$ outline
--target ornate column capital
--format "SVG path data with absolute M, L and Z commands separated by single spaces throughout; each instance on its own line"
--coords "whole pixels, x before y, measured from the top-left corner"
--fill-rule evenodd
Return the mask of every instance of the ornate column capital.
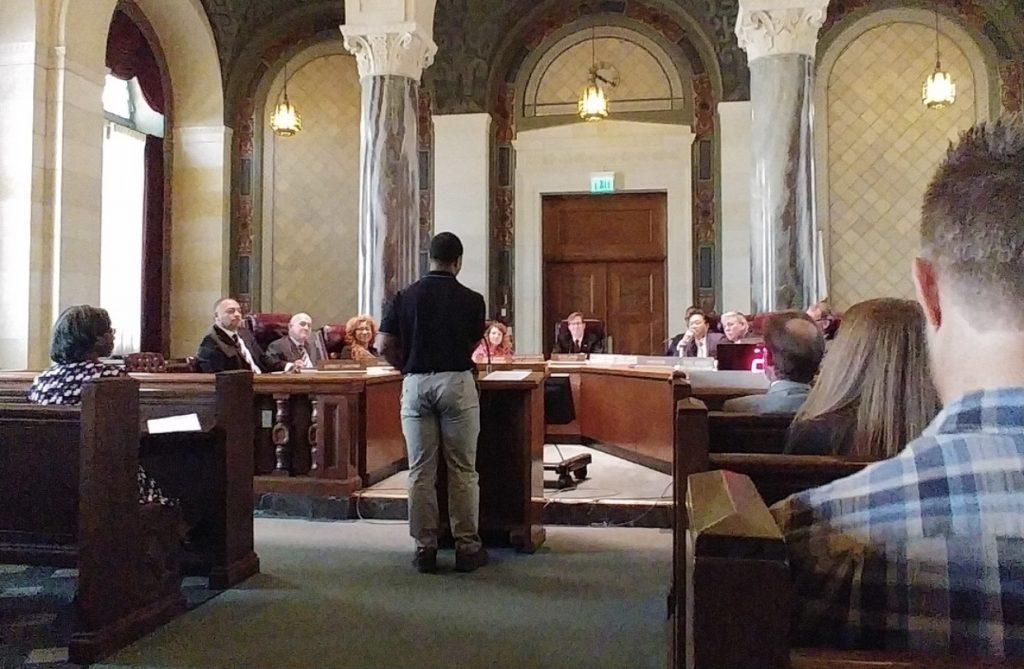
M 360 77 L 387 75 L 401 76 L 419 81 L 424 69 L 432 64 L 437 47 L 429 34 L 422 31 L 416 23 L 402 23 L 400 24 L 365 26 L 341 26 L 345 48 L 356 57 Z
M 815 55 L 818 31 L 825 20 L 828 0 L 741 0 L 735 30 L 739 45 L 748 53 L 748 62 L 764 56 L 790 54 Z

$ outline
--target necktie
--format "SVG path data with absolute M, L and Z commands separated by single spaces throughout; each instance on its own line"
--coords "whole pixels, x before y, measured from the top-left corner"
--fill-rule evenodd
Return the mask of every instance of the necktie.
M 312 368 L 313 365 L 307 351 L 305 346 L 303 344 L 299 344 L 297 347 L 301 355 L 301 360 L 303 368 Z
M 244 343 L 238 336 L 237 334 L 233 334 L 232 339 L 246 363 L 247 363 L 255 375 L 262 373 L 260 368 L 256 364 Z
M 582 352 L 582 348 L 581 341 L 579 340 L 575 340 L 574 343 L 575 344 L 576 352 Z

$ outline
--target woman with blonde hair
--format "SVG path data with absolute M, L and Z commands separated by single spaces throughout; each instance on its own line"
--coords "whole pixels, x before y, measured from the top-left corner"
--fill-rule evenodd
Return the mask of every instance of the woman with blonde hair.
M 858 303 L 847 311 L 837 338 L 824 359 L 818 379 L 787 433 L 786 454 L 851 456 L 864 459 L 883 459 L 894 456 L 909 442 L 918 437 L 938 412 L 939 402 L 929 373 L 923 312 L 915 301 L 883 298 Z
M 476 363 L 485 363 L 491 360 L 514 355 L 509 333 L 506 326 L 502 322 L 495 321 L 490 323 L 485 331 L 484 336 L 472 354 L 472 360 Z
M 380 356 L 374 345 L 375 338 L 378 330 L 378 325 L 370 315 L 358 315 L 349 319 L 346 324 L 345 344 L 340 354 L 340 359 L 350 359 L 362 362 L 370 362 L 375 360 Z

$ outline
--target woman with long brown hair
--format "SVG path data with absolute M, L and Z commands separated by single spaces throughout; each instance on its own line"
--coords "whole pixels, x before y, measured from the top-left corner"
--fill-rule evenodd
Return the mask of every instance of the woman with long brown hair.
M 509 333 L 506 326 L 502 322 L 494 321 L 488 325 L 483 337 L 472 354 L 472 360 L 476 363 L 484 363 L 497 358 L 512 356 L 513 351 Z
M 375 360 L 379 355 L 374 345 L 374 341 L 378 330 L 378 325 L 370 315 L 358 315 L 349 319 L 346 324 L 345 345 L 340 354 L 341 359 L 350 359 L 362 362 L 369 362 Z
M 919 435 L 938 412 L 939 402 L 929 373 L 923 312 L 915 301 L 883 298 L 857 303 L 846 312 L 836 340 L 826 355 L 817 381 L 788 431 L 786 453 L 852 456 L 867 459 L 890 458 Z

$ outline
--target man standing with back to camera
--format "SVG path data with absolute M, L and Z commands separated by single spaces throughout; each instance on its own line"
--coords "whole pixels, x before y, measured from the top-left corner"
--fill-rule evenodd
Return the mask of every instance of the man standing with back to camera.
M 407 446 L 410 471 L 408 484 L 410 533 L 417 544 L 413 564 L 422 573 L 436 572 L 439 522 L 436 482 L 438 451 L 442 451 L 447 465 L 449 513 L 452 533 L 456 542 L 455 570 L 469 573 L 488 562 L 479 535 L 479 486 L 476 465 L 477 440 L 480 432 L 479 402 L 471 353 L 485 332 L 485 304 L 482 296 L 455 280 L 462 266 L 463 246 L 457 236 L 447 231 L 434 236 L 429 246 L 430 273 L 398 293 L 387 308 L 378 335 L 378 348 L 384 357 L 404 374 L 401 405 L 402 427 Z

